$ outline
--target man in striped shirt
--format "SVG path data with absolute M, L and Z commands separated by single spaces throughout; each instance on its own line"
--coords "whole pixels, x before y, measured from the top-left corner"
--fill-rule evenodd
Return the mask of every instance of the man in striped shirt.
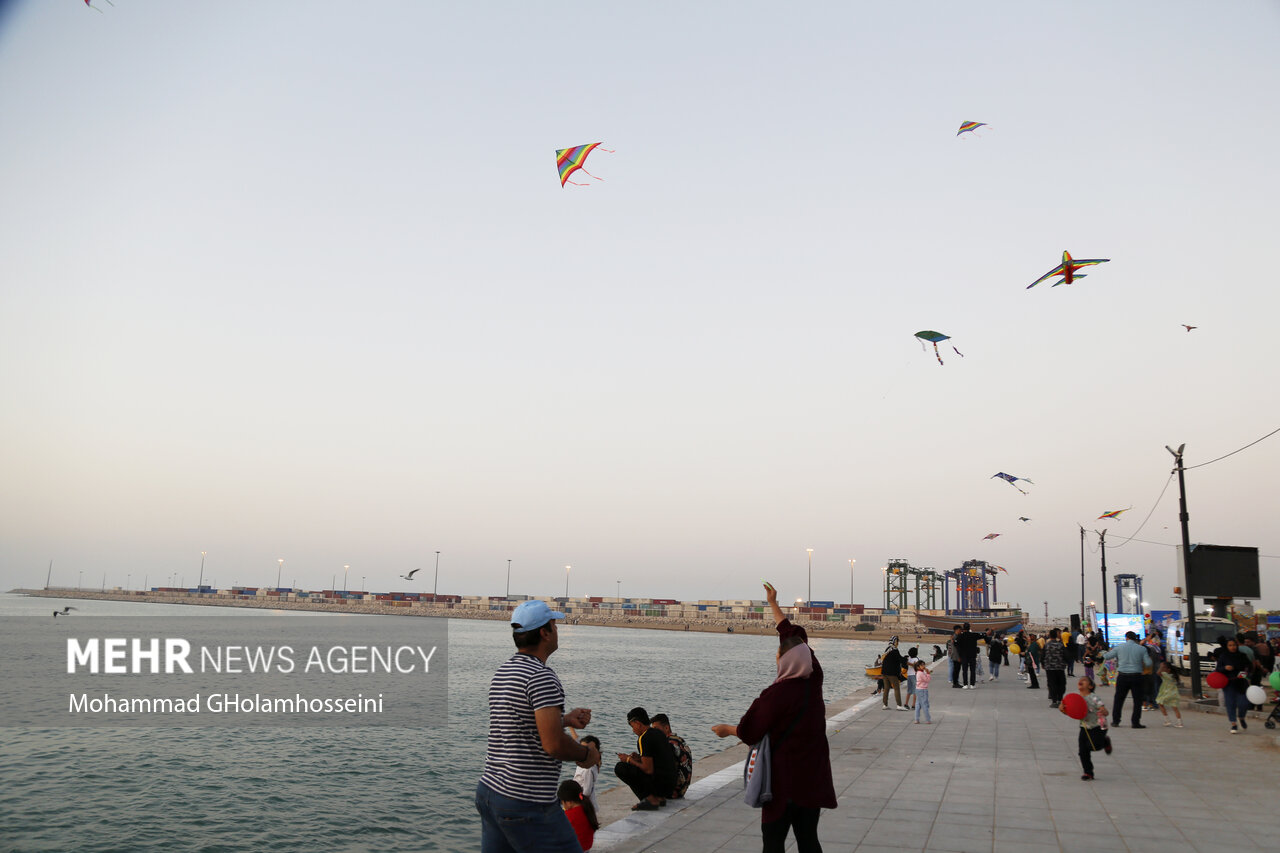
M 577 837 L 559 805 L 557 795 L 561 761 L 574 761 L 581 767 L 590 767 L 601 762 L 596 747 L 575 741 L 564 728 L 582 729 L 590 722 L 591 710 L 578 708 L 565 713 L 563 686 L 546 661 L 558 648 L 557 620 L 565 617 L 541 601 L 525 601 L 512 613 L 511 624 L 517 652 L 496 671 L 489 688 L 490 729 L 484 770 L 476 790 L 476 806 L 482 821 L 482 853 L 562 853 L 581 853 Z

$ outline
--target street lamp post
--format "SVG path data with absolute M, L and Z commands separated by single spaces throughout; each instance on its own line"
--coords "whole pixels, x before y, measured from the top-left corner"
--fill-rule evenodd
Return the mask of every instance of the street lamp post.
M 82 569 L 79 573 L 79 576 L 77 584 L 77 589 L 80 589 L 82 586 L 82 582 L 83 572 Z
M 849 602 L 851 609 L 854 601 L 854 564 L 856 563 L 856 559 L 851 558 L 849 561 L 850 565 L 850 595 Z
M 512 559 L 507 559 L 508 565 L 507 580 L 506 589 L 506 598 L 509 599 L 510 597 L 510 585 L 511 567 Z
M 127 574 L 126 589 L 127 590 L 131 589 L 131 574 Z
M 571 567 L 570 565 L 566 565 L 566 576 L 565 597 L 567 601 L 569 594 L 569 575 Z
M 808 595 L 807 602 L 811 607 L 812 597 L 812 548 L 807 548 L 808 558 Z
M 1176 449 L 1166 446 L 1167 450 L 1174 456 L 1179 480 L 1179 515 L 1184 566 L 1184 593 L 1187 605 L 1187 625 L 1185 635 L 1192 639 L 1188 646 L 1189 665 L 1191 672 L 1191 694 L 1193 699 L 1203 698 L 1198 650 L 1199 635 L 1196 623 L 1195 596 L 1193 585 L 1192 553 L 1189 538 L 1189 514 L 1187 509 L 1183 454 L 1185 443 Z
M 348 577 L 349 575 L 349 564 L 344 564 L 344 593 L 349 591 Z
M 439 558 L 441 552 L 438 550 L 434 553 L 436 554 L 435 571 L 435 578 L 433 586 L 433 602 L 437 600 L 438 590 L 438 580 Z
M 198 588 L 201 588 L 203 585 L 203 571 L 205 564 L 205 559 L 207 555 L 207 551 L 201 551 L 202 558 L 199 581 L 198 582 Z
M 278 561 L 278 565 L 277 586 L 276 588 L 278 592 L 280 588 L 280 582 L 282 570 L 284 559 L 280 558 Z
M 620 592 L 620 583 L 621 583 L 620 579 L 616 581 L 617 585 L 617 596 L 620 600 L 621 597 Z

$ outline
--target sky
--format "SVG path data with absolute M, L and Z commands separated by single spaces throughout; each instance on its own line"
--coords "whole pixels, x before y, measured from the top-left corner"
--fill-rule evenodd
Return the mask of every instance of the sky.
M 355 588 L 491 595 L 510 593 L 621 595 L 686 599 L 759 598 L 761 577 L 796 597 L 879 602 L 887 559 L 945 570 L 975 558 L 1003 566 L 998 598 L 1062 616 L 1079 608 L 1083 524 L 1086 598 L 1101 601 L 1099 536 L 1107 528 L 1107 571 L 1141 574 L 1151 608 L 1172 610 L 1179 506 L 1168 445 L 1186 444 L 1187 468 L 1230 453 L 1279 428 L 1275 278 L 1280 8 L 1275 2 L 881 3 L 652 3 L 220 2 L 9 0 L 0 14 L 0 589 L 52 585 L 195 585 L 205 551 L 205 583 Z M 1260 548 L 1264 606 L 1280 607 L 1279 435 L 1186 474 L 1191 541 Z M 1108 260 L 1072 286 L 1026 288 L 1066 251 Z M 602 141 L 575 179 L 591 186 L 559 186 L 555 150 Z M 913 334 L 943 331 L 942 366 Z M 1026 476 L 1025 496 L 991 474 Z M 966 119 L 989 125 L 957 138 Z

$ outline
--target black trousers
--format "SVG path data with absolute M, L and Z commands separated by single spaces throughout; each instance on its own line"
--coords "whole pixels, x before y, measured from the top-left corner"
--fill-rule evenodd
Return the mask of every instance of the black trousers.
M 1064 670 L 1052 669 L 1045 669 L 1046 680 L 1050 702 L 1061 702 L 1065 695 L 1066 689 L 1066 674 Z
M 1094 768 L 1091 757 L 1093 743 L 1101 746 L 1106 733 L 1099 729 L 1089 729 L 1082 727 L 1079 732 L 1078 745 L 1078 752 L 1084 773 L 1093 776 Z
M 646 774 L 640 767 L 623 762 L 617 762 L 614 771 L 617 778 L 628 786 L 638 799 L 644 799 L 651 795 L 663 798 L 668 798 L 672 796 L 674 785 L 674 780 L 661 780 L 654 774 Z
M 1146 677 L 1140 673 L 1134 674 L 1118 673 L 1115 682 L 1116 686 L 1112 716 L 1112 725 L 1119 726 L 1122 714 L 1122 710 L 1126 697 L 1132 692 L 1133 708 L 1130 722 L 1135 725 L 1140 723 L 1146 683 Z
M 961 678 L 962 684 L 971 686 L 975 684 L 976 670 L 976 656 L 971 658 L 962 658 L 961 665 L 962 673 Z
M 801 807 L 789 801 L 782 819 L 768 823 L 762 823 L 763 853 L 784 853 L 788 831 L 793 829 L 797 844 L 797 853 L 821 853 L 822 849 L 818 837 L 817 829 L 821 809 Z
M 1030 682 L 1029 687 L 1032 688 L 1039 689 L 1039 684 L 1034 663 L 1031 659 L 1028 659 L 1026 669 Z

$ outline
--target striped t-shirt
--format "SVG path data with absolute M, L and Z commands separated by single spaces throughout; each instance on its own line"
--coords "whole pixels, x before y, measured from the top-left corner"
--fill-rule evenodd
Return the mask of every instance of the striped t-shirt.
M 510 798 L 539 803 L 556 803 L 561 761 L 549 755 L 543 750 L 534 715 L 535 710 L 551 707 L 564 709 L 564 690 L 556 674 L 542 661 L 532 655 L 517 653 L 498 668 L 491 682 L 488 695 L 490 723 L 485 765 L 481 780 L 489 788 Z

